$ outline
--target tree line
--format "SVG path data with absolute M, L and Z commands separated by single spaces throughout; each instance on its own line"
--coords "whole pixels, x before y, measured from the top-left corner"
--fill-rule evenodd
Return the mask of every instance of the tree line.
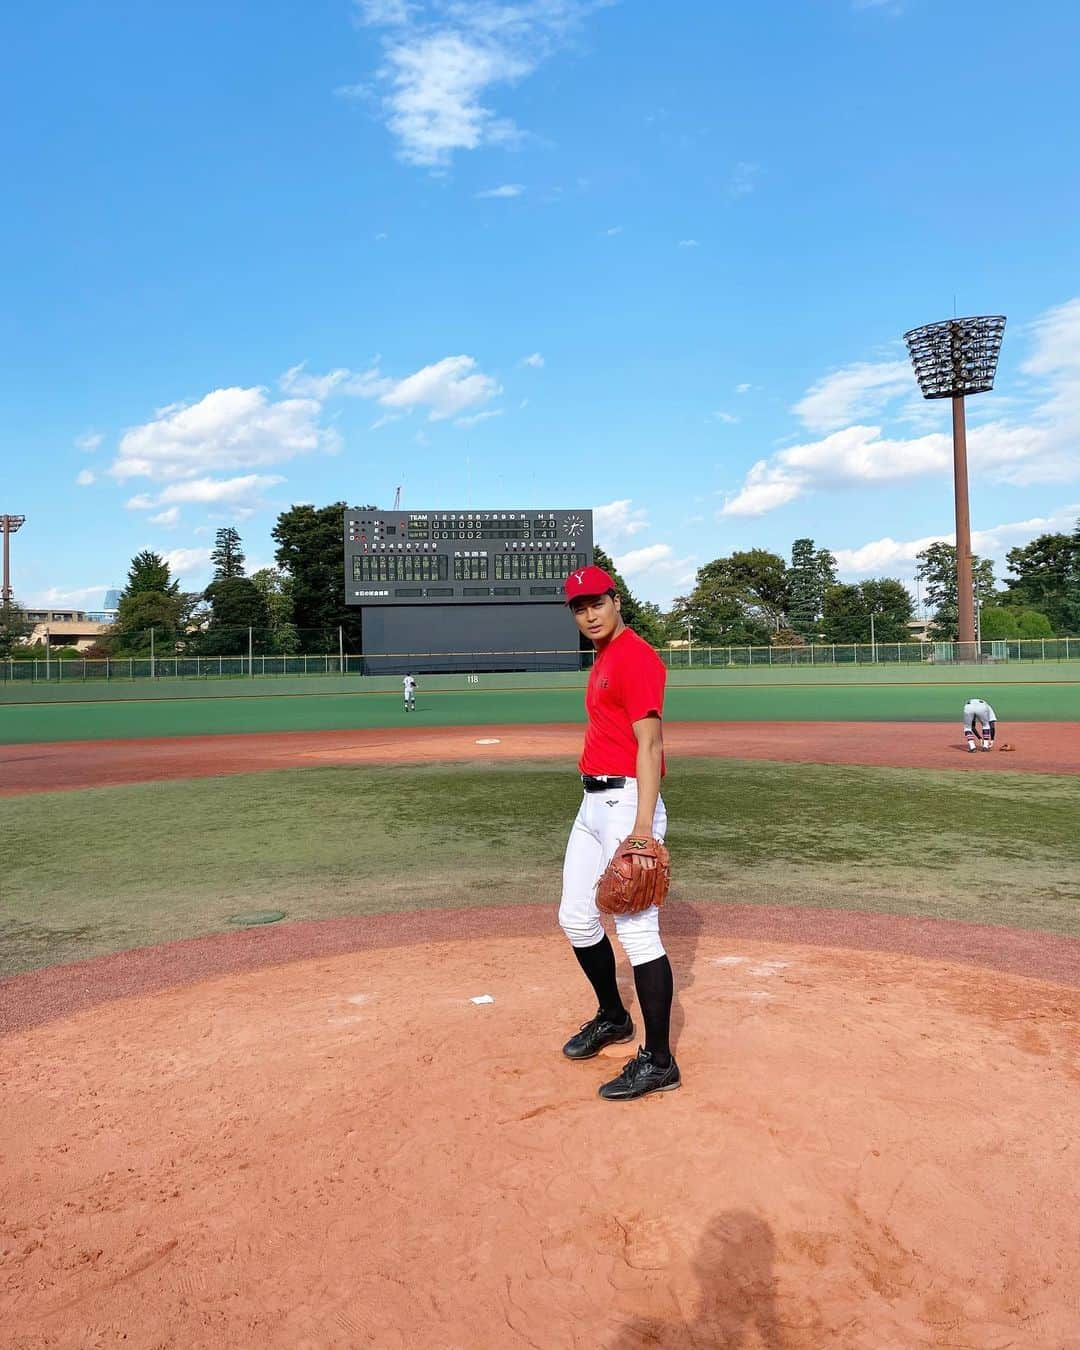
M 158 655 L 236 655 L 248 652 L 285 654 L 336 651 L 340 634 L 347 652 L 362 651 L 361 611 L 346 604 L 342 556 L 342 501 L 324 507 L 294 506 L 279 515 L 273 530 L 276 564 L 247 575 L 241 536 L 234 526 L 218 529 L 211 557 L 214 577 L 203 592 L 183 593 L 164 558 L 148 549 L 131 561 L 115 624 L 85 656 L 145 656 L 153 644 Z M 794 540 L 789 559 L 765 549 L 738 550 L 698 568 L 693 588 L 667 610 L 636 597 L 602 547 L 594 549 L 596 561 L 614 576 L 627 622 L 657 647 L 687 641 L 703 646 L 838 644 L 909 641 L 915 604 L 902 581 L 886 577 L 841 584 L 834 555 L 808 537 Z M 1044 534 L 1007 553 L 1007 576 L 999 588 L 990 560 L 975 558 L 973 569 L 983 639 L 1080 636 L 1080 519 L 1071 534 Z M 957 636 L 958 613 L 954 546 L 936 542 L 917 556 L 917 573 L 931 616 L 929 637 L 949 641 Z M 0 608 L 0 655 L 34 655 L 36 649 L 23 645 L 31 627 L 15 602 Z
M 794 540 L 789 560 L 767 549 L 748 549 L 714 559 L 698 569 L 692 591 L 676 598 L 669 611 L 637 602 L 600 548 L 596 559 L 617 577 L 630 623 L 658 647 L 679 641 L 709 646 L 843 644 L 911 641 L 915 606 L 909 590 L 900 579 L 884 577 L 843 584 L 838 580 L 836 557 L 809 537 Z M 1071 534 L 1046 534 L 1007 552 L 1007 576 L 1000 588 L 994 578 L 992 559 L 973 558 L 974 586 L 979 606 L 981 636 L 986 640 L 1080 635 L 1080 519 Z M 937 542 L 916 555 L 917 575 L 930 616 L 927 636 L 936 641 L 955 640 L 959 629 L 955 546 Z

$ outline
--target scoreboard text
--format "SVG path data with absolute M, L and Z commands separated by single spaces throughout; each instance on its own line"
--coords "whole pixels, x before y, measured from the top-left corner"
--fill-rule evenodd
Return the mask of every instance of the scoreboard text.
M 362 606 L 454 602 L 555 602 L 562 600 L 562 582 L 567 574 L 593 561 L 592 514 L 588 509 L 547 511 L 382 511 L 356 508 L 346 510 L 344 524 L 346 598 L 349 604 Z

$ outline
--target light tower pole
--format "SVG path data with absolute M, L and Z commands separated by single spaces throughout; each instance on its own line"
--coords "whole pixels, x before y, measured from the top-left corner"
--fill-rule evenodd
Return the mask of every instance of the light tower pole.
M 2 591 L 0 591 L 0 604 L 7 605 L 13 601 L 13 590 L 11 585 L 10 568 L 10 535 L 18 531 L 25 522 L 25 515 L 0 515 L 0 531 L 3 535 L 3 572 Z
M 952 399 L 954 485 L 958 608 L 958 641 L 973 651 L 976 642 L 967 462 L 965 398 L 968 394 L 989 391 L 993 387 L 999 352 L 1006 322 L 1005 315 L 956 318 L 909 330 L 904 336 L 921 391 L 926 399 Z

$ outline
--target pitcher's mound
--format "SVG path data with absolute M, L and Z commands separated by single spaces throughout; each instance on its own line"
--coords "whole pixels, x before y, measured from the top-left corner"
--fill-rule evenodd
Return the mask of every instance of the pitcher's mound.
M 595 1088 L 619 1069 L 626 1048 L 587 1063 L 565 1062 L 559 1045 L 592 1011 L 571 953 L 557 937 L 442 943 L 307 961 L 105 1006 L 0 1043 L 0 1073 L 6 1085 L 0 1318 L 12 1347 L 237 1347 L 503 1350 L 519 1346 L 622 1350 L 645 1346 L 799 1350 L 940 1346 L 1054 1348 L 1075 1343 L 1080 1314 L 1075 1192 L 1080 1112 L 1080 992 L 1002 974 L 897 956 L 703 938 L 673 942 L 682 1091 L 619 1106 L 598 1101 Z

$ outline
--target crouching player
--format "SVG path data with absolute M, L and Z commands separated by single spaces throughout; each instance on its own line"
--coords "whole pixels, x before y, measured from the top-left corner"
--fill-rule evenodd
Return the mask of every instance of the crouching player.
M 979 722 L 979 730 L 983 751 L 991 750 L 995 737 L 997 717 L 993 709 L 983 698 L 971 697 L 966 702 L 963 709 L 964 731 L 969 752 L 974 752 L 978 749 L 979 736 L 976 732 L 975 723 Z

